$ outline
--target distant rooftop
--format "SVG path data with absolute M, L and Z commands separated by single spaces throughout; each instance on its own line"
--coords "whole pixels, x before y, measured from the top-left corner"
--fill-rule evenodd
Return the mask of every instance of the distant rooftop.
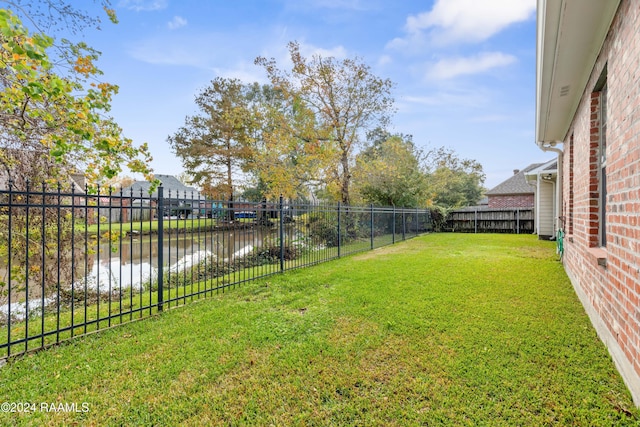
M 526 173 L 545 164 L 543 163 L 534 163 L 521 170 L 514 170 L 514 175 L 496 186 L 486 193 L 488 196 L 493 195 L 507 195 L 530 194 L 534 193 L 535 187 L 527 182 L 525 175 Z
M 557 159 L 553 159 L 545 163 L 542 164 L 537 168 L 532 169 L 526 172 L 525 175 L 530 177 L 535 176 L 540 173 L 557 173 Z
M 178 180 L 175 176 L 156 174 L 155 178 L 159 180 L 163 188 L 163 194 L 165 198 L 180 199 L 197 199 L 204 200 L 204 198 L 196 188 L 187 186 Z M 141 181 L 136 181 L 131 185 L 122 189 L 122 194 L 126 196 L 133 196 L 140 195 L 141 191 L 144 196 L 149 196 L 150 182 L 145 180 Z M 149 197 L 156 198 L 158 193 L 157 188 Z

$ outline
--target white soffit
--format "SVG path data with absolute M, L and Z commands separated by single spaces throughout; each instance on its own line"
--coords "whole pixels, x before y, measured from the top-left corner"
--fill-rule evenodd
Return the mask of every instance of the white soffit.
M 536 142 L 540 145 L 549 142 L 564 140 L 597 58 L 621 0 L 538 0 L 537 19 L 536 121 Z

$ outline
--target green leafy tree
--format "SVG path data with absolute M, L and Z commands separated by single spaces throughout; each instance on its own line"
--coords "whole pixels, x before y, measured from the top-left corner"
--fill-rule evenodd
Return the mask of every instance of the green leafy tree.
M 276 199 L 280 196 L 290 199 L 305 198 L 323 186 L 324 167 L 332 154 L 332 145 L 322 144 L 317 137 L 315 114 L 299 98 L 289 103 L 282 92 L 269 85 L 260 87 L 254 86 L 255 94 L 254 115 L 260 123 L 259 133 L 256 137 L 253 156 L 250 166 L 255 181 L 267 198 Z
M 142 173 L 151 180 L 152 174 L 149 165 L 151 158 L 146 143 L 136 148 L 130 139 L 124 137 L 120 127 L 107 115 L 113 95 L 117 92 L 117 86 L 97 81 L 102 72 L 94 65 L 99 55 L 83 43 L 73 44 L 66 42 L 63 56 L 56 55 L 56 63 L 49 54 L 54 45 L 54 39 L 42 33 L 30 33 L 17 16 L 9 9 L 0 9 L 0 126 L 2 130 L 0 137 L 0 163 L 9 171 L 16 165 L 9 154 L 13 150 L 28 150 L 38 157 L 45 156 L 50 158 L 56 166 L 57 176 L 63 176 L 71 172 L 80 171 L 86 176 L 89 184 L 96 185 L 100 180 L 115 177 L 125 165 L 130 171 Z
M 323 150 L 325 166 L 318 168 L 324 172 L 324 177 L 327 187 L 343 204 L 351 203 L 350 189 L 353 165 L 357 149 L 366 131 L 386 124 L 393 109 L 393 100 L 391 96 L 392 81 L 374 76 L 369 67 L 358 59 L 346 59 L 339 61 L 332 57 L 313 56 L 309 59 L 302 56 L 298 42 L 289 42 L 288 47 L 293 66 L 290 72 L 279 69 L 275 60 L 258 57 L 255 62 L 264 68 L 273 86 L 282 93 L 291 110 L 304 111 L 305 124 L 302 128 L 306 132 L 294 133 L 291 138 L 283 138 L 283 144 L 301 141 Z M 276 132 L 300 129 L 300 126 L 277 127 Z M 279 151 L 286 152 L 287 146 Z
M 201 114 L 186 117 L 184 125 L 173 135 L 168 137 L 168 141 L 192 179 L 192 183 L 200 185 L 207 194 L 221 196 L 230 201 L 234 199 L 234 178 L 241 170 L 246 169 L 247 162 L 252 158 L 257 123 L 251 107 L 252 87 L 241 83 L 238 79 L 215 78 L 195 99 Z
M 443 147 L 432 151 L 428 155 L 428 166 L 427 183 L 429 190 L 429 204 L 450 208 L 455 208 L 477 204 L 484 191 L 483 184 L 485 179 L 485 175 L 481 164 L 474 160 L 461 158 L 452 150 Z
M 59 0 L 23 1 L 3 1 L 7 8 L 0 9 L 0 161 L 3 188 L 9 187 L 19 191 L 32 190 L 41 194 L 29 194 L 29 203 L 41 206 L 28 214 L 28 208 L 17 206 L 6 210 L 0 218 L 0 260 L 12 259 L 12 268 L 4 273 L 12 275 L 14 292 L 20 292 L 20 284 L 29 281 L 36 292 L 47 292 L 52 286 L 65 285 L 72 274 L 69 253 L 60 250 L 78 240 L 70 209 L 44 209 L 60 203 L 60 196 L 46 195 L 46 189 L 76 190 L 69 176 L 79 172 L 94 191 L 100 181 L 112 179 L 125 167 L 153 179 L 149 164 L 151 157 L 146 144 L 136 147 L 131 140 L 123 136 L 120 128 L 108 114 L 112 98 L 117 92 L 117 86 L 100 81 L 101 72 L 95 64 L 99 54 L 83 42 L 75 43 L 46 34 L 43 28 L 55 33 L 66 30 L 72 33 L 97 23 L 88 16 Z M 24 194 L 14 194 L 11 201 L 16 204 L 24 203 Z M 0 278 L 0 294 L 7 294 L 5 278 Z M 115 22 L 115 15 L 104 1 L 106 14 Z M 23 23 L 24 18 L 35 31 L 31 32 Z M 9 232 L 13 236 L 9 246 Z
M 422 207 L 426 205 L 427 184 L 426 177 L 421 161 L 421 153 L 415 146 L 409 136 L 382 133 L 378 132 L 378 138 L 357 156 L 356 166 L 354 170 L 354 186 L 358 194 L 368 203 L 385 206 Z

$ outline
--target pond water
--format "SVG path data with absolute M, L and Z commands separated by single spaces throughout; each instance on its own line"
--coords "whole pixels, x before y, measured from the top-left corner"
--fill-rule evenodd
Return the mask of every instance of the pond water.
M 181 271 L 213 257 L 214 260 L 226 261 L 233 260 L 251 253 L 255 247 L 260 247 L 267 238 L 274 235 L 275 231 L 266 229 L 202 234 L 183 234 L 176 236 L 165 236 L 162 246 L 164 265 L 171 272 Z M 126 239 L 116 245 L 102 244 L 94 257 L 93 267 L 88 275 L 87 285 L 89 289 L 95 290 L 99 287 L 105 291 L 109 285 L 124 288 L 138 286 L 153 277 L 157 276 L 159 258 L 157 236 L 132 241 Z
M 104 243 L 93 249 L 92 254 L 82 257 L 81 264 L 76 266 L 76 271 L 81 271 L 84 277 L 73 284 L 68 284 L 65 288 L 81 291 L 93 291 L 101 293 L 108 293 L 115 290 L 132 288 L 139 291 L 158 275 L 159 244 L 157 235 L 151 235 L 135 238 L 127 237 L 114 244 Z M 259 228 L 211 233 L 190 233 L 174 235 L 165 234 L 162 247 L 163 263 L 166 270 L 171 273 L 182 271 L 207 260 L 226 262 L 242 257 L 252 252 L 255 247 L 260 247 L 266 241 L 277 236 L 277 230 Z M 33 289 L 33 283 L 29 302 L 25 302 L 24 294 L 12 293 L 11 313 L 13 320 L 21 320 L 27 312 L 40 311 L 43 301 L 41 289 Z M 0 312 L 5 318 L 9 312 L 9 304 L 0 305 Z M 57 300 L 55 296 L 45 296 L 44 301 L 45 306 Z

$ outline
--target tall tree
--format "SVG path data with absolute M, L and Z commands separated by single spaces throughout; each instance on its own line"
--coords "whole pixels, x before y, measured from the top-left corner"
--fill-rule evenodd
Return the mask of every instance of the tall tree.
M 173 135 L 168 137 L 168 141 L 192 178 L 192 183 L 197 184 L 211 193 L 225 196 L 226 200 L 233 200 L 234 182 L 234 175 L 245 167 L 251 156 L 257 123 L 250 107 L 252 88 L 243 84 L 237 79 L 216 78 L 202 92 L 197 95 L 195 101 L 200 111 L 200 115 L 188 116 L 185 120 L 185 124 Z
M 346 59 L 339 61 L 332 57 L 325 58 L 319 55 L 314 55 L 309 59 L 302 56 L 298 42 L 289 42 L 288 47 L 293 66 L 290 73 L 278 68 L 275 59 L 256 58 L 256 64 L 263 66 L 271 82 L 276 89 L 281 91 L 289 104 L 293 106 L 299 103 L 309 110 L 312 114 L 314 125 L 314 133 L 312 138 L 307 135 L 293 135 L 304 141 L 312 141 L 329 146 L 328 153 L 334 153 L 328 160 L 326 167 L 328 186 L 345 205 L 350 203 L 351 170 L 356 150 L 367 130 L 387 123 L 393 108 L 393 100 L 391 96 L 392 82 L 388 79 L 382 79 L 373 75 L 369 67 L 358 59 Z
M 53 35 L 65 32 L 75 35 L 90 27 L 99 29 L 102 21 L 101 16 L 95 16 L 78 7 L 77 2 L 73 5 L 67 0 L 0 0 L 7 8 L 13 10 L 18 17 L 29 26 L 35 27 L 37 32 Z M 89 3 L 100 4 L 111 22 L 117 23 L 117 18 L 109 0 L 92 0 L 81 2 L 85 4 Z M 62 48 L 69 41 L 60 40 Z
M 484 191 L 483 184 L 485 179 L 485 175 L 481 164 L 475 160 L 460 158 L 455 151 L 442 147 L 428 153 L 428 165 L 429 171 L 427 178 L 430 195 L 429 204 L 450 208 L 454 208 L 476 204 Z
M 82 42 L 75 43 L 53 37 L 43 30 L 76 32 L 97 22 L 61 0 L 16 0 L 2 2 L 8 7 L 0 10 L 0 171 L 10 181 L 3 184 L 21 192 L 28 190 L 34 192 L 27 197 L 32 209 L 42 208 L 41 215 L 29 215 L 29 208 L 13 207 L 8 215 L 0 215 L 0 259 L 13 261 L 11 270 L 2 272 L 15 280 L 12 292 L 21 292 L 19 282 L 43 283 L 39 291 L 63 284 L 80 267 L 71 260 L 72 254 L 60 249 L 81 238 L 69 208 L 50 209 L 44 207 L 59 205 L 61 199 L 45 192 L 45 185 L 58 180 L 61 187 L 72 188 L 70 176 L 79 172 L 94 191 L 101 181 L 112 179 L 126 166 L 133 172 L 141 172 L 151 181 L 150 156 L 146 143 L 136 148 L 131 140 L 123 136 L 120 128 L 108 114 L 112 98 L 117 92 L 117 86 L 98 80 L 102 72 L 94 65 L 100 54 Z M 0 276 L 0 297 L 6 294 L 6 281 Z M 105 9 L 114 22 L 113 10 Z M 59 255 L 55 261 L 51 260 L 51 253 Z M 31 286 L 31 292 L 38 291 L 38 286 Z M 32 32 L 22 23 L 27 20 Z M 14 195 L 18 200 L 24 196 Z
M 408 136 L 377 132 L 375 135 L 376 139 L 364 150 L 357 157 L 356 167 L 354 169 L 354 187 L 358 194 L 368 203 L 386 206 L 421 207 L 426 205 L 427 186 L 426 176 L 421 163 L 422 155 Z
M 12 10 L 0 8 L 0 129 L 0 149 L 0 163 L 9 173 L 14 169 L 16 162 L 10 153 L 26 150 L 37 157 L 50 157 L 54 176 L 62 176 L 79 169 L 85 174 L 90 184 L 96 184 L 102 179 L 115 177 L 125 165 L 133 172 L 139 172 L 151 179 L 149 164 L 151 157 L 146 144 L 136 148 L 130 139 L 124 137 L 120 127 L 107 115 L 113 95 L 117 92 L 117 86 L 97 80 L 102 72 L 94 65 L 99 54 L 81 42 L 76 44 L 65 42 L 63 51 L 59 49 L 54 59 L 50 54 L 54 46 L 54 38 L 39 32 L 31 33 Z M 75 15 L 66 16 L 62 10 L 62 16 L 73 20 Z M 63 4 L 53 1 L 44 3 L 43 8 L 52 3 Z M 8 2 L 11 7 L 15 2 Z
M 287 198 L 304 198 L 323 184 L 323 167 L 331 156 L 330 151 L 332 147 L 327 144 L 321 144 L 316 136 L 315 119 L 314 113 L 299 99 L 289 104 L 282 92 L 269 85 L 255 88 L 254 116 L 260 121 L 260 132 L 255 141 L 254 151 L 250 167 L 256 182 L 264 192 L 265 197 L 274 199 L 281 195 Z

